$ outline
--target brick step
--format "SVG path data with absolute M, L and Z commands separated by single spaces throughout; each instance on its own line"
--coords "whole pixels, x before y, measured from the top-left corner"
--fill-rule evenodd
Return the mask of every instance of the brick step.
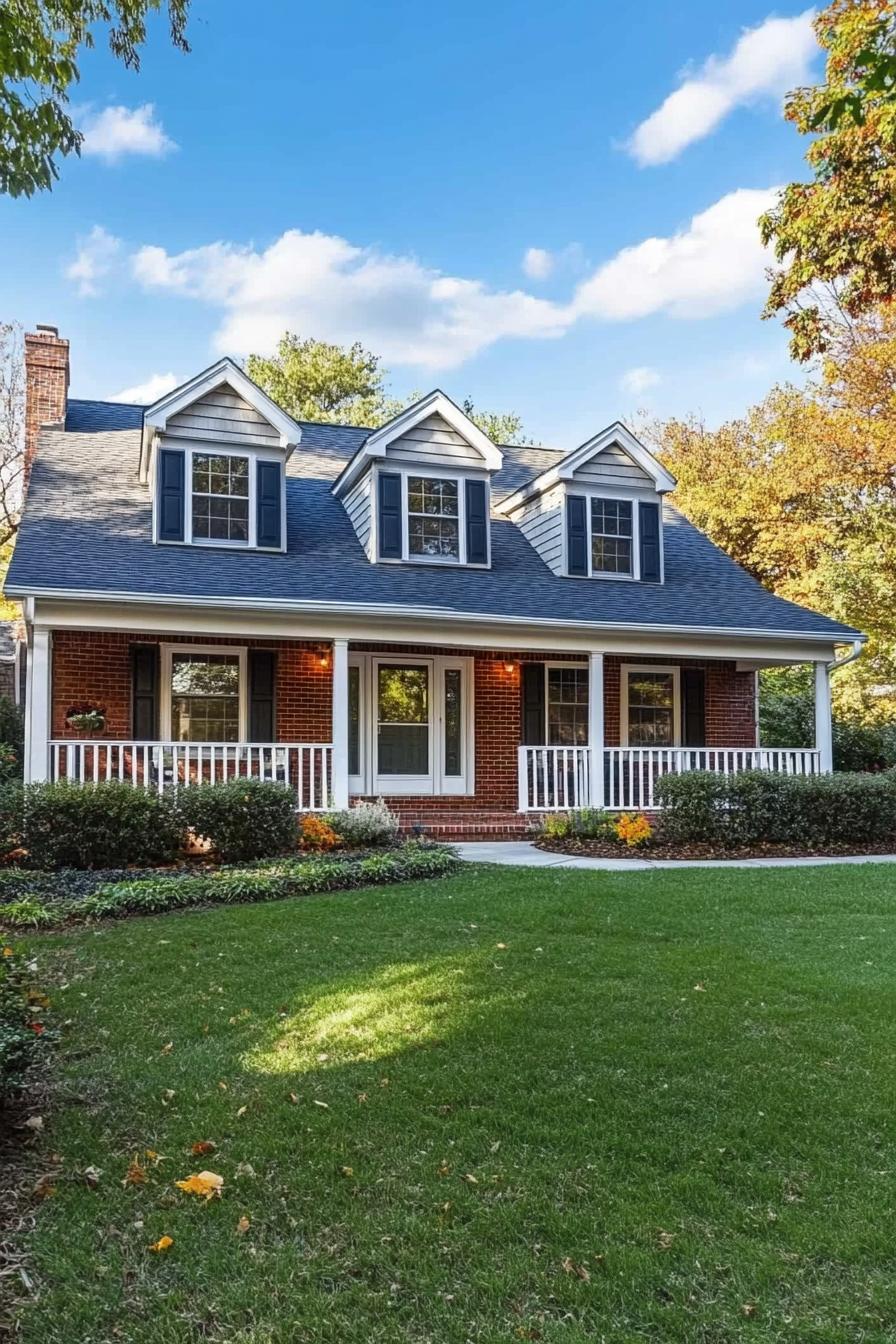
M 401 829 L 403 834 L 412 834 L 420 827 L 431 839 L 456 840 L 481 839 L 518 839 L 530 834 L 536 819 L 530 814 L 522 814 L 514 811 L 485 813 L 481 810 L 459 811 L 448 811 L 414 807 L 405 810 L 397 807 Z

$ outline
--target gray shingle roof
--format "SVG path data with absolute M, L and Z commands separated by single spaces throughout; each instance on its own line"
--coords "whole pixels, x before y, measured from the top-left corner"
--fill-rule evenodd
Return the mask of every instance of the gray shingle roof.
M 852 638 L 857 631 L 770 594 L 671 507 L 665 506 L 665 583 L 661 585 L 582 581 L 553 575 L 516 526 L 502 518 L 493 520 L 491 570 L 369 564 L 341 503 L 333 497 L 329 487 L 369 431 L 352 427 L 302 423 L 303 438 L 287 467 L 287 553 L 279 555 L 152 545 L 149 491 L 136 480 L 142 407 L 71 400 L 64 431 L 43 431 L 23 520 L 6 584 L 12 593 L 51 588 L 76 592 L 293 601 L 302 599 L 444 609 L 448 613 L 633 626 L 768 630 Z M 505 447 L 505 464 L 494 480 L 496 498 L 519 487 L 561 456 L 553 449 Z

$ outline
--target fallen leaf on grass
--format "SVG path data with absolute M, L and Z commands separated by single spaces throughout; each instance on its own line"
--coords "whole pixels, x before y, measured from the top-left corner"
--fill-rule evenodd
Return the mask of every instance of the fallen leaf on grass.
M 167 1235 L 163 1235 L 158 1241 L 149 1245 L 148 1249 L 152 1252 L 157 1253 L 162 1253 L 168 1250 L 173 1244 L 173 1238 Z
M 747 1302 L 741 1305 L 741 1312 L 745 1317 L 750 1318 L 754 1317 L 757 1312 L 756 1304 L 751 1302 Z
M 293 1104 L 298 1104 L 299 1100 L 298 1095 L 294 1092 L 289 1092 L 288 1097 L 289 1101 Z
M 341 1166 L 340 1171 L 343 1176 L 349 1178 L 353 1176 L 354 1174 L 353 1168 L 350 1166 Z
M 368 1099 L 368 1094 L 365 1092 L 359 1092 L 357 1095 L 357 1100 L 359 1104 L 367 1103 Z
M 143 1184 L 148 1179 L 144 1168 L 140 1163 L 136 1153 L 128 1167 L 126 1174 L 122 1182 L 123 1186 Z
M 672 1246 L 674 1239 L 674 1234 L 663 1230 L 660 1230 L 658 1234 L 658 1244 L 660 1249 L 667 1250 Z
M 313 1103 L 314 1105 L 322 1109 L 329 1109 L 329 1105 L 325 1102 L 314 1098 Z
M 45 1174 L 38 1179 L 33 1188 L 33 1192 L 36 1198 L 43 1200 L 52 1197 L 56 1192 L 56 1187 L 53 1183 L 53 1175 Z
M 587 1268 L 583 1265 L 576 1262 L 570 1257 L 565 1257 L 561 1262 L 561 1267 L 566 1274 L 574 1276 L 585 1282 L 589 1282 L 591 1277 Z
M 243 1105 L 237 1109 L 236 1115 L 238 1118 L 243 1116 L 247 1110 L 247 1105 Z
M 204 1171 L 197 1174 L 193 1174 L 184 1180 L 176 1181 L 175 1185 L 185 1192 L 203 1197 L 207 1200 L 221 1197 L 224 1182 L 222 1176 L 209 1171 Z
M 175 1091 L 171 1089 L 165 1089 L 161 1096 L 162 1104 L 166 1107 L 175 1095 Z
M 239 1220 L 236 1226 L 236 1230 L 239 1235 L 243 1235 L 250 1229 L 250 1221 L 247 1216 L 243 1215 Z
M 43 1126 L 43 1118 L 39 1115 L 34 1115 L 25 1120 L 25 1126 L 35 1132 L 42 1130 Z
M 170 1054 L 173 1049 L 173 1043 L 174 1042 L 170 1041 L 163 1045 L 161 1049 L 161 1053 L 166 1054 Z
M 467 1173 L 461 1178 L 466 1182 L 472 1185 L 478 1185 L 478 1180 L 472 1173 Z
M 250 1163 L 246 1162 L 240 1162 L 237 1166 L 235 1174 L 238 1177 L 254 1177 L 256 1174 L 254 1169 Z
M 82 1173 L 83 1179 L 89 1188 L 95 1188 L 98 1186 L 101 1173 L 101 1170 L 95 1166 L 88 1166 Z
M 216 1145 L 214 1141 L 206 1140 L 194 1142 L 191 1147 L 191 1154 L 199 1156 L 206 1155 L 216 1150 Z

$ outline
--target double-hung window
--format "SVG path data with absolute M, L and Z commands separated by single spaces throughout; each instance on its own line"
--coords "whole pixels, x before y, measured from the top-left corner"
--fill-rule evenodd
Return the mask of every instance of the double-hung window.
M 249 457 L 194 452 L 192 456 L 191 503 L 192 539 L 247 545 L 249 541 Z
M 409 557 L 460 561 L 461 551 L 459 481 L 455 479 L 410 475 L 407 479 L 407 528 Z
M 594 497 L 591 500 L 591 572 L 634 577 L 634 567 L 633 505 L 630 500 Z
M 547 744 L 554 746 L 583 746 L 588 744 L 589 668 L 571 665 L 547 665 L 546 670 L 546 690 Z
M 246 711 L 246 650 L 220 650 L 192 646 L 162 645 L 162 734 L 177 742 L 232 743 L 242 740 Z
M 635 747 L 664 747 L 676 745 L 680 740 L 679 730 L 680 710 L 679 670 L 675 668 L 660 668 L 652 666 L 623 666 L 621 670 L 621 730 L 622 744 Z

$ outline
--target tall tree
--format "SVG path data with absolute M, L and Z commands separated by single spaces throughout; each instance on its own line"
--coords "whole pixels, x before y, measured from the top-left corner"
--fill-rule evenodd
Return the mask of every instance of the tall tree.
M 893 84 L 896 74 L 896 17 L 893 0 L 834 0 L 814 21 L 819 43 L 827 54 L 824 84 L 792 91 L 787 100 L 784 114 L 802 134 L 814 136 L 805 154 L 814 180 L 788 184 L 776 205 L 759 221 L 763 242 L 772 244 L 777 261 L 764 316 L 783 314 L 794 358 L 804 361 L 832 346 L 831 323 L 843 314 L 852 319 L 896 298 L 896 101 Z
M 280 340 L 273 356 L 249 354 L 245 371 L 293 418 L 374 428 L 385 423 L 421 396 L 417 391 L 402 400 L 389 395 L 386 384 L 387 373 L 380 358 L 357 342 L 348 347 L 298 336 L 287 331 Z M 468 397 L 463 404 L 464 412 L 496 443 L 533 443 L 525 435 L 521 418 L 516 414 L 479 411 Z
M 51 187 L 59 172 L 57 157 L 79 152 L 83 137 L 69 116 L 69 91 L 79 78 L 78 59 L 82 50 L 95 46 L 94 28 L 107 25 L 109 49 L 128 69 L 139 70 L 141 48 L 145 44 L 147 15 L 166 7 L 172 43 L 182 51 L 189 50 L 185 34 L 189 0 L 4 0 L 0 5 L 0 192 L 15 196 L 28 196 Z
M 25 385 L 22 328 L 14 323 L 0 323 L 0 586 L 5 576 L 19 522 L 23 496 Z M 0 619 L 7 619 L 18 615 L 18 605 L 0 600 Z

